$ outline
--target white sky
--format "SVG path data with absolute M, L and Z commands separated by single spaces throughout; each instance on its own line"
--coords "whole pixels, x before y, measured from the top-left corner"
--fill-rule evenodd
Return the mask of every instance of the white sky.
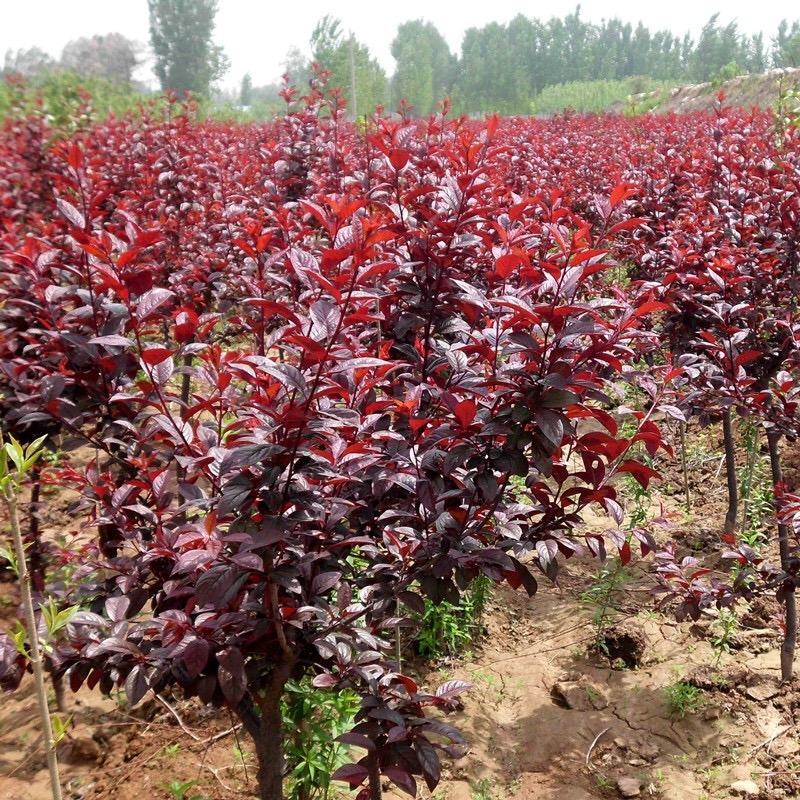
M 222 82 L 224 86 L 237 86 L 244 73 L 250 72 L 256 85 L 275 81 L 280 75 L 287 50 L 294 45 L 306 52 L 313 26 L 325 13 L 340 18 L 345 31 L 352 30 L 358 39 L 366 43 L 390 73 L 394 66 L 389 47 L 399 24 L 409 19 L 424 18 L 433 22 L 445 36 L 454 52 L 458 52 L 465 29 L 492 21 L 506 22 L 518 13 L 544 19 L 573 12 L 577 0 L 419 0 L 340 0 L 331 3 L 326 0 L 220 0 L 215 41 L 223 46 L 231 61 L 231 69 Z M 0 61 L 7 50 L 38 46 L 57 58 L 66 42 L 74 38 L 117 31 L 146 45 L 148 41 L 148 16 L 146 0 L 0 0 Z M 785 0 L 618 0 L 582 0 L 582 18 L 595 22 L 615 16 L 634 24 L 640 20 L 651 29 L 668 28 L 677 33 L 692 32 L 695 36 L 711 14 L 720 9 L 723 24 L 735 18 L 741 30 L 754 33 L 762 30 L 768 43 L 782 17 L 800 18 L 800 8 Z M 139 76 L 148 83 L 154 83 L 152 72 L 145 66 Z

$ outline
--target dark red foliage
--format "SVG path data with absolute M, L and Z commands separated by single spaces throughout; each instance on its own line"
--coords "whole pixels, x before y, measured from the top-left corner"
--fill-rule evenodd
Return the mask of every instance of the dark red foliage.
M 112 120 L 49 147 L 34 125 L 8 124 L 0 138 L 0 365 L 4 426 L 18 433 L 38 424 L 98 450 L 98 459 L 85 468 L 62 466 L 56 478 L 81 493 L 74 510 L 94 536 L 70 587 L 50 586 L 66 602 L 82 606 L 53 655 L 54 669 L 73 685 L 124 686 L 131 703 L 168 685 L 239 713 L 254 736 L 287 678 L 311 672 L 319 686 L 355 686 L 364 698 L 357 725 L 345 741 L 365 748 L 364 759 L 339 774 L 356 787 L 376 769 L 413 795 L 418 775 L 433 789 L 439 778 L 439 753 L 462 743 L 459 734 L 425 709 L 452 710 L 460 685 L 424 694 L 386 655 L 395 624 L 425 598 L 453 600 L 479 574 L 536 593 L 537 571 L 554 580 L 559 560 L 582 548 L 605 555 L 602 537 L 576 533 L 583 509 L 596 503 L 622 523 L 614 477 L 627 473 L 644 486 L 658 475 L 637 457 L 640 442 L 651 455 L 664 446 L 655 418 L 681 415 L 675 389 L 684 385 L 682 406 L 711 414 L 731 403 L 793 433 L 796 416 L 797 155 L 795 138 L 784 151 L 768 139 L 769 118 L 755 115 L 650 119 L 451 120 L 439 115 L 424 123 L 374 117 L 363 135 L 315 87 L 296 110 L 267 126 L 198 125 L 176 107 L 166 120 Z M 618 409 L 620 384 L 637 381 L 648 399 L 645 411 Z M 633 435 L 623 436 L 617 422 L 627 412 L 635 422 Z M 10 664 L 0 678 L 15 684 L 21 668 Z M 615 537 L 623 558 L 631 557 L 627 536 Z M 643 554 L 653 539 L 637 531 Z

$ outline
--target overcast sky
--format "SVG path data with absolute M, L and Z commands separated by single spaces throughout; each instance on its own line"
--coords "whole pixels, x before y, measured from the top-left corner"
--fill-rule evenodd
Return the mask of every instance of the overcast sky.
M 400 22 L 421 17 L 432 21 L 444 35 L 454 52 L 458 52 L 465 29 L 492 21 L 506 22 L 519 13 L 544 19 L 573 12 L 577 0 L 443 0 L 358 0 L 297 0 L 220 0 L 215 41 L 224 47 L 232 66 L 222 83 L 227 86 L 238 85 L 244 73 L 249 72 L 256 84 L 272 82 L 280 76 L 286 53 L 294 45 L 307 52 L 310 35 L 317 20 L 327 13 L 340 19 L 345 29 L 367 44 L 389 73 L 394 67 L 389 47 Z M 117 31 L 146 45 L 148 41 L 147 0 L 0 0 L 0 53 L 37 45 L 57 58 L 66 42 L 74 38 Z M 634 23 L 641 21 L 650 28 L 667 28 L 681 34 L 689 29 L 695 36 L 710 16 L 719 9 L 722 23 L 735 19 L 742 30 L 752 33 L 762 31 L 768 43 L 782 17 L 800 18 L 800 8 L 787 0 L 646 0 L 582 0 L 582 18 L 595 22 L 615 16 Z M 152 72 L 145 68 L 140 78 L 154 84 Z

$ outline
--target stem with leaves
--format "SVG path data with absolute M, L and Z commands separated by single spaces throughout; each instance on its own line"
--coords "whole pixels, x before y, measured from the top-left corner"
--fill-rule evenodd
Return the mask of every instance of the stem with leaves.
M 39 644 L 38 633 L 31 588 L 31 576 L 27 566 L 24 541 L 20 525 L 17 504 L 17 496 L 21 482 L 40 457 L 45 436 L 36 440 L 25 449 L 12 437 L 10 443 L 4 443 L 0 438 L 0 487 L 9 512 L 10 527 L 15 550 L 21 597 L 30 648 L 29 658 L 33 669 L 36 696 L 39 708 L 41 725 L 53 800 L 62 800 L 55 740 L 49 711 L 42 656 Z

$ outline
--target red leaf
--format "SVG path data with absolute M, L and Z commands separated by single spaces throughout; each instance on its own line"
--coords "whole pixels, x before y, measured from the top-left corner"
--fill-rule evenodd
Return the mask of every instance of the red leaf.
M 405 149 L 399 148 L 391 151 L 389 155 L 389 160 L 392 166 L 396 171 L 400 171 L 404 167 L 405 167 L 409 160 L 411 155 L 409 151 Z
M 417 786 L 416 781 L 411 773 L 407 770 L 398 766 L 387 766 L 381 772 L 394 783 L 401 790 L 413 798 L 417 797 Z
M 516 267 L 525 263 L 524 257 L 516 253 L 509 253 L 498 258 L 495 264 L 495 270 L 504 279 L 509 277 L 509 276 Z
M 174 292 L 164 288 L 156 287 L 151 289 L 141 296 L 137 304 L 136 314 L 140 321 L 144 321 L 148 317 L 154 313 L 158 308 L 169 300 L 174 296 Z
M 117 261 L 117 265 L 119 268 L 123 268 L 137 257 L 140 251 L 139 247 L 133 247 L 120 254 Z
M 652 478 L 659 479 L 660 477 L 659 473 L 647 465 L 631 460 L 625 460 L 618 466 L 618 471 L 629 473 L 643 488 L 647 488 Z
M 149 365 L 157 365 L 173 355 L 175 351 L 167 348 L 157 347 L 149 348 L 142 350 L 141 357 L 144 362 Z
M 647 221 L 642 218 L 631 218 L 612 225 L 608 230 L 608 234 L 612 235 L 616 233 L 627 231 L 634 230 L 645 225 Z
M 476 415 L 477 407 L 474 401 L 470 400 L 465 400 L 459 403 L 458 403 L 454 410 L 454 414 L 460 425 L 465 428 L 469 427 L 472 423 Z
M 77 170 L 83 166 L 83 152 L 80 146 L 77 142 L 73 142 L 69 148 L 67 160 L 70 167 Z
M 59 198 L 56 202 L 58 209 L 67 221 L 73 226 L 82 230 L 86 228 L 86 222 L 84 217 L 78 209 L 66 200 Z
M 231 647 L 217 653 L 218 669 L 218 679 L 220 687 L 226 699 L 232 707 L 236 707 L 243 697 L 246 691 L 246 680 L 243 657 L 241 651 L 235 647 Z
M 610 204 L 612 208 L 616 208 L 620 203 L 636 194 L 636 189 L 629 184 L 621 183 L 614 187 L 610 196 Z
M 360 764 L 346 764 L 335 771 L 331 777 L 332 780 L 342 781 L 348 783 L 351 789 L 356 787 L 362 784 L 368 776 L 368 771 L 366 767 Z

